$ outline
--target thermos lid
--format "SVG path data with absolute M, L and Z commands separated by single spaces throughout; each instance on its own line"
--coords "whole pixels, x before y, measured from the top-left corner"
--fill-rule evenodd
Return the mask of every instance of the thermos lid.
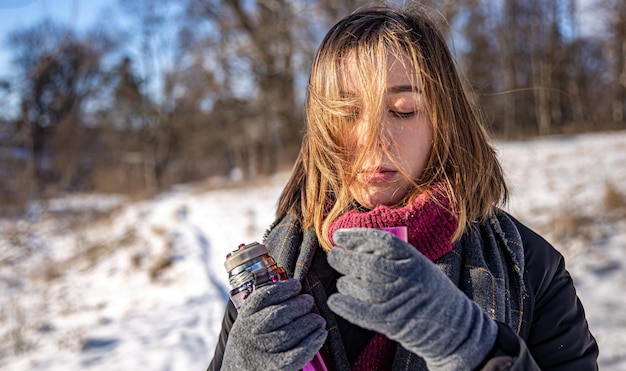
M 241 246 L 236 250 L 228 254 L 225 262 L 224 263 L 227 272 L 229 272 L 235 268 L 251 260 L 264 255 L 268 254 L 266 246 L 257 242 L 253 242 L 249 244 Z

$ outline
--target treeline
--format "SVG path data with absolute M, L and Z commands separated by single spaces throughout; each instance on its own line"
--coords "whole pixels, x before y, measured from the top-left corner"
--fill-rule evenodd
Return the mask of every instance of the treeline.
M 14 30 L 5 41 L 13 56 L 13 79 L 5 75 L 0 85 L 4 115 L 0 123 L 0 193 L 3 206 L 72 191 L 120 192 L 130 194 L 152 194 L 178 183 L 193 181 L 216 175 L 247 179 L 290 167 L 300 145 L 303 126 L 302 106 L 311 58 L 325 31 L 339 18 L 367 2 L 356 0 L 248 0 L 141 0 L 121 2 L 107 14 L 124 14 L 124 21 L 114 25 L 104 12 L 101 22 L 80 33 L 46 19 L 32 28 Z M 580 17 L 586 9 L 578 9 L 576 0 L 474 0 L 440 1 L 419 1 L 439 14 L 439 21 L 449 36 L 451 44 L 493 134 L 503 138 L 626 127 L 626 3 L 622 0 L 597 0 L 593 5 L 601 24 L 593 33 L 583 32 Z

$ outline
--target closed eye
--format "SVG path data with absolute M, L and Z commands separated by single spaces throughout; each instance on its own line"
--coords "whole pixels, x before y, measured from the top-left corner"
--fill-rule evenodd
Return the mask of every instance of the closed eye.
M 409 118 L 415 116 L 416 112 L 414 111 L 406 112 L 402 112 L 391 110 L 389 110 L 389 113 L 393 116 L 397 118 Z

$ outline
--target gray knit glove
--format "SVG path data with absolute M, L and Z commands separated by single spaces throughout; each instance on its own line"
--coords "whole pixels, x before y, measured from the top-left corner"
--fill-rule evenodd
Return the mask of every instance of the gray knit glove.
M 333 238 L 336 244 L 346 249 L 334 247 L 328 254 L 328 263 L 344 276 L 337 281 L 338 293 L 330 296 L 328 302 L 330 309 L 340 316 L 361 327 L 381 333 L 400 344 L 406 349 L 424 358 L 429 369 L 444 370 L 470 370 L 478 366 L 491 350 L 497 336 L 497 325 L 480 307 L 459 290 L 437 266 L 417 251 L 415 247 L 386 232 L 374 229 L 357 228 L 336 230 Z
M 300 294 L 301 284 L 297 279 L 290 279 L 258 288 L 246 299 L 231 329 L 225 349 L 221 370 L 239 371 L 244 370 L 298 370 L 308 363 L 322 346 L 326 338 L 325 321 L 319 314 L 311 313 L 313 299 L 310 295 Z

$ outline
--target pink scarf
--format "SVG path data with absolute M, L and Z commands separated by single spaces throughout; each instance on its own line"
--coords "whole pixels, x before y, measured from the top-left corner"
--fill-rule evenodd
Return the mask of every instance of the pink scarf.
M 329 229 L 329 235 L 332 243 L 333 234 L 337 229 L 358 227 L 377 228 L 407 226 L 408 242 L 429 259 L 434 261 L 451 251 L 454 245 L 451 241 L 451 237 L 458 225 L 457 217 L 449 211 L 450 201 L 442 185 L 438 184 L 431 189 L 435 200 L 425 194 L 418 196 L 413 203 L 400 208 L 390 208 L 386 206 L 379 206 L 370 211 L 363 212 L 355 209 L 345 213 L 332 223 Z M 382 334 L 376 333 L 352 365 L 352 370 L 387 370 L 391 369 L 397 345 Z

